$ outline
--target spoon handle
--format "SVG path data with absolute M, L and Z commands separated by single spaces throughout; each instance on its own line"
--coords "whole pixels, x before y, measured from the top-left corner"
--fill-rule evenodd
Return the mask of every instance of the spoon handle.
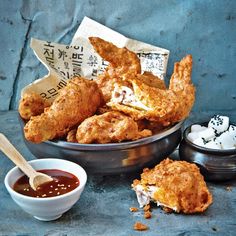
M 29 164 L 24 158 L 16 149 L 5 136 L 4 134 L 0 133 L 0 149 L 11 161 L 15 163 L 16 167 L 17 166 L 30 178 L 34 177 L 36 174 L 36 172 Z

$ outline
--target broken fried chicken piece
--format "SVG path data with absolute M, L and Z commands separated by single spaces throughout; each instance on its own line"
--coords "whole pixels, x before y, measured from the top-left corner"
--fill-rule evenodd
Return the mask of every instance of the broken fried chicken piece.
M 127 140 L 134 140 L 152 135 L 152 131 L 146 129 L 139 132 L 137 123 L 131 118 L 119 112 L 112 111 L 99 115 L 95 115 L 84 120 L 78 127 L 76 135 L 76 138 L 79 143 L 106 143 L 119 142 Z
M 140 208 L 148 204 L 152 201 L 165 208 L 174 210 L 176 212 L 182 212 L 186 214 L 196 213 L 205 211 L 212 202 L 212 196 L 208 189 L 203 177 L 200 173 L 199 168 L 195 164 L 191 164 L 185 161 L 174 161 L 167 158 L 159 164 L 152 169 L 145 168 L 141 176 L 141 180 L 134 180 L 132 186 L 136 193 Z
M 141 73 L 141 66 L 140 61 L 136 54 L 130 51 L 126 48 L 119 48 L 114 45 L 99 38 L 91 37 L 90 41 L 94 48 L 101 57 L 110 63 L 104 73 L 100 75 L 96 82 L 102 91 L 106 104 L 114 110 L 120 111 L 130 116 L 136 120 L 140 120 L 145 119 L 166 126 L 179 122 L 187 117 L 194 103 L 195 97 L 195 89 L 191 82 L 192 60 L 191 55 L 188 55 L 179 62 L 175 63 L 174 71 L 170 81 L 169 89 L 166 89 L 164 82 L 150 73 L 150 72 Z
M 39 115 L 44 112 L 44 108 L 45 108 L 50 106 L 50 104 L 46 99 L 42 98 L 39 94 L 33 93 L 26 93 L 28 94 L 24 94 L 19 103 L 19 109 L 18 107 L 19 113 L 20 115 L 23 119 L 28 120 L 33 116 Z
M 195 97 L 195 89 L 191 82 L 192 57 L 188 55 L 175 65 L 175 69 L 171 79 L 170 89 L 161 89 L 147 85 L 134 77 L 129 79 L 131 86 L 127 87 L 127 86 L 117 84 L 112 93 L 111 102 L 107 103 L 107 105 L 112 107 L 112 109 L 121 111 L 131 116 L 136 120 L 145 119 L 159 123 L 166 126 L 182 120 L 187 117 L 194 103 Z
M 64 136 L 70 129 L 76 125 L 80 124 L 85 118 L 92 116 L 100 105 L 101 101 L 101 94 L 96 83 L 81 77 L 73 77 L 63 89 L 61 89 L 59 94 L 50 107 L 46 108 L 41 115 L 32 117 L 25 126 L 24 132 L 26 139 L 33 142 L 38 143 L 60 137 Z
M 104 72 L 97 77 L 96 81 L 103 94 L 105 102 L 109 102 L 111 98 L 111 93 L 114 89 L 115 84 L 128 85 L 125 79 L 131 75 L 133 76 L 141 73 L 141 67 L 140 60 L 136 54 L 126 48 L 118 48 L 113 44 L 102 39 L 97 37 L 89 37 L 90 43 L 91 43 L 96 51 L 102 58 L 110 63 Z

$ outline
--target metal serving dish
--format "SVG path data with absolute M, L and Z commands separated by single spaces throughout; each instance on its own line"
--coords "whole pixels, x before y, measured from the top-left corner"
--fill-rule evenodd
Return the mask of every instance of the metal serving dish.
M 236 177 L 236 149 L 221 150 L 205 148 L 197 145 L 191 142 L 187 137 L 188 133 L 190 132 L 191 126 L 190 126 L 185 129 L 183 136 L 183 139 L 180 144 L 179 151 L 179 155 L 181 160 L 183 160 L 197 164 L 200 168 L 201 172 L 204 176 L 206 180 L 213 181 L 223 181 L 232 179 Z M 197 123 L 206 127 L 207 121 L 203 123 Z M 236 124 L 231 124 L 234 125 Z
M 181 127 L 184 122 L 180 122 L 168 129 L 152 136 L 134 141 L 118 143 L 102 144 L 80 144 L 67 142 L 58 140 L 52 141 L 47 141 L 39 144 L 35 144 L 24 139 L 26 145 L 33 155 L 34 155 L 38 158 L 59 158 L 69 160 L 78 163 L 90 173 L 103 174 L 112 174 L 125 173 L 142 169 L 143 168 L 152 166 L 158 163 L 174 151 L 181 140 L 182 135 L 181 132 Z M 24 122 L 20 118 L 20 123 L 23 131 Z

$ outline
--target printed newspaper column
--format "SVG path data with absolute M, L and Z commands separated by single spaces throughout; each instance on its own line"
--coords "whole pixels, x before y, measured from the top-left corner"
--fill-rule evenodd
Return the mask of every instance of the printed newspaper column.
M 22 91 L 21 96 L 25 93 L 35 92 L 52 102 L 57 95 L 59 90 L 66 85 L 68 79 L 72 78 L 74 76 L 82 76 L 88 79 L 96 79 L 97 76 L 102 73 L 108 64 L 108 63 L 101 58 L 94 50 L 87 37 L 94 36 L 100 37 L 113 43 L 119 47 L 125 47 L 137 53 L 140 58 L 142 69 L 142 71 L 149 71 L 163 79 L 165 75 L 168 61 L 169 51 L 167 50 L 128 38 L 86 17 L 85 17 L 81 23 L 75 35 L 72 40 L 71 45 L 67 45 L 44 41 L 32 38 L 31 41 L 31 47 L 37 57 L 44 65 L 50 73 L 42 78 L 37 80 L 25 87 Z

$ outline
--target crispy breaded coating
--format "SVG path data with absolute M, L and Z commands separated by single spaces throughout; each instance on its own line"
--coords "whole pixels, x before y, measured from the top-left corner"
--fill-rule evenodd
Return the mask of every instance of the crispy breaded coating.
M 166 88 L 166 86 L 164 80 L 162 80 L 158 77 L 154 75 L 150 72 L 145 71 L 143 74 L 137 74 L 137 78 L 144 83 L 151 87 L 155 87 L 156 88 L 165 90 Z
M 90 37 L 89 39 L 94 48 L 99 55 L 104 59 L 110 63 L 106 69 L 105 72 L 98 76 L 96 81 L 103 94 L 105 102 L 109 102 L 111 98 L 111 92 L 113 91 L 115 84 L 127 85 L 125 79 L 131 75 L 141 74 L 141 67 L 140 60 L 134 52 L 130 51 L 126 48 L 118 48 L 113 44 L 102 39 L 97 37 Z
M 160 205 L 168 208 L 173 209 L 177 212 L 182 212 L 186 214 L 201 212 L 205 211 L 209 206 L 212 202 L 212 196 L 208 189 L 203 177 L 200 172 L 198 167 L 194 164 L 191 164 L 185 161 L 174 161 L 167 158 L 159 164 L 152 169 L 145 168 L 141 176 L 141 180 L 134 180 L 132 187 L 133 187 L 135 191 L 139 191 L 137 186 L 142 186 L 145 192 L 151 185 L 152 191 L 151 200 L 158 203 Z
M 135 140 L 144 137 L 149 136 L 153 133 L 149 130 L 145 130 L 139 131 L 137 123 L 131 118 L 119 112 L 108 112 L 101 115 L 96 115 L 88 118 L 81 123 L 78 127 L 77 131 L 76 138 L 79 143 L 106 143 L 119 142 L 127 140 Z
M 109 107 L 105 105 L 100 107 L 99 107 L 96 113 L 98 115 L 104 114 L 104 113 L 112 111 L 113 110 Z
M 95 81 L 98 85 L 99 89 L 101 89 L 105 103 L 109 102 L 111 98 L 112 94 L 112 92 L 117 84 L 128 86 L 129 86 L 129 83 L 124 80 L 120 78 L 115 77 L 111 77 L 108 73 L 104 73 L 104 74 L 98 76 L 98 77 Z
M 91 116 L 95 113 L 101 102 L 101 93 L 96 83 L 81 77 L 75 77 L 69 81 L 67 85 L 62 89 L 57 97 L 49 108 L 45 109 L 44 113 L 38 116 L 31 117 L 30 121 L 25 125 L 24 131 L 26 139 L 33 142 L 38 143 L 60 137 L 64 136 L 70 129 L 76 125 L 80 124 L 86 118 Z
M 102 39 L 98 37 L 89 37 L 90 42 L 94 48 L 97 53 L 105 60 L 109 62 L 110 64 L 108 68 L 108 74 L 112 75 L 114 78 L 116 74 L 120 77 L 122 75 L 127 75 L 132 74 L 132 75 L 141 73 L 141 69 L 140 60 L 137 55 L 133 52 L 124 47 L 125 48 L 119 48 L 117 47 L 113 44 Z
M 192 56 L 190 55 L 185 56 L 180 62 L 176 62 L 174 66 L 174 71 L 171 77 L 169 86 L 169 90 L 174 91 L 178 99 L 179 103 L 179 107 L 176 113 L 173 117 L 173 121 L 175 122 L 183 119 L 187 117 L 194 103 L 195 99 L 195 88 L 192 83 L 191 81 L 192 65 Z
M 69 131 L 66 138 L 67 142 L 70 142 L 77 143 L 76 135 L 77 129 L 73 129 Z
M 18 106 L 19 113 L 22 118 L 26 120 L 29 120 L 31 116 L 34 116 L 39 115 L 44 112 L 44 108 L 49 107 L 50 105 L 50 104 L 47 100 L 43 98 L 38 94 L 31 92 L 33 93 L 30 93 L 24 94 L 19 103 L 19 108 Z
M 105 72 L 98 77 L 97 82 L 103 94 L 106 104 L 114 110 L 120 111 L 132 117 L 133 119 L 138 120 L 146 119 L 153 122 L 159 123 L 160 125 L 167 126 L 185 119 L 188 115 L 194 103 L 195 97 L 195 89 L 191 82 L 192 62 L 192 56 L 188 55 L 179 62 L 175 63 L 174 71 L 170 81 L 169 89 L 167 90 L 164 82 L 149 72 L 141 73 L 141 66 L 140 61 L 136 54 L 130 51 L 126 48 L 119 48 L 114 45 L 99 38 L 91 37 L 90 41 L 94 48 L 101 57 L 110 63 Z

